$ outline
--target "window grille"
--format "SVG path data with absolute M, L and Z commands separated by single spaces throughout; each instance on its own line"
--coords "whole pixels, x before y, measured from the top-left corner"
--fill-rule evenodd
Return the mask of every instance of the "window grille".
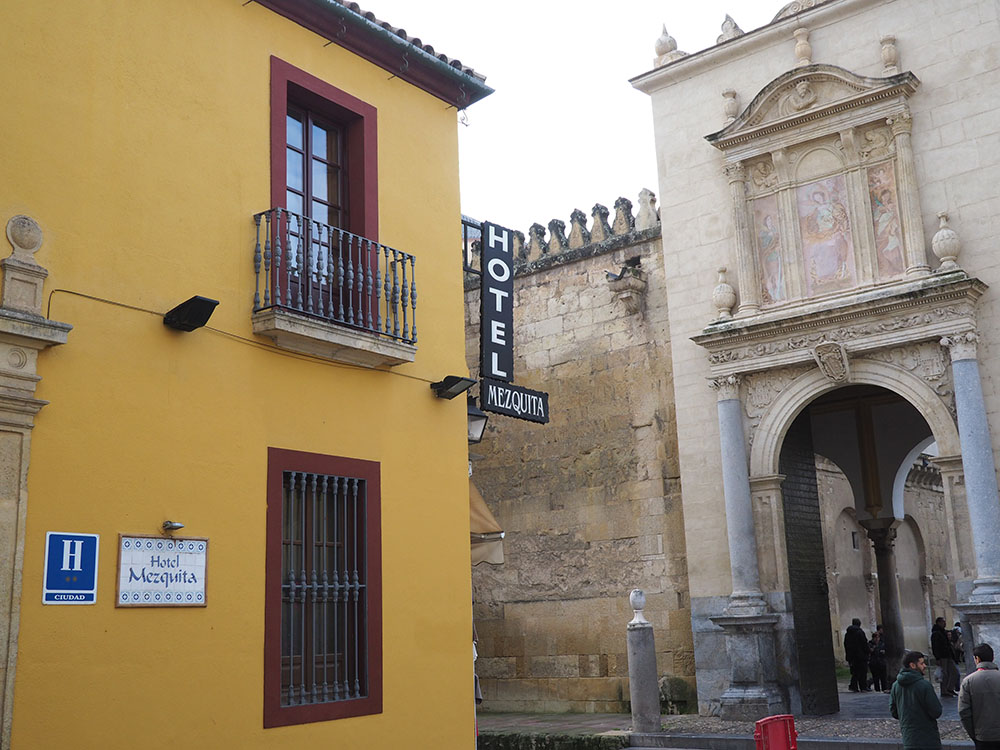
M 283 471 L 281 603 L 281 662 L 280 701 L 282 707 L 328 703 L 368 697 L 368 645 L 366 641 L 368 608 L 366 559 L 367 483 L 364 479 L 299 471 Z

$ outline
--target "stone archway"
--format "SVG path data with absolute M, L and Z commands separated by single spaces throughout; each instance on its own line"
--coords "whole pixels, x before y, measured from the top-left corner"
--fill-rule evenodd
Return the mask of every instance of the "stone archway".
M 777 475 L 781 445 L 789 427 L 800 412 L 819 396 L 848 384 L 860 384 L 878 386 L 897 393 L 917 409 L 927 422 L 939 447 L 939 455 L 945 457 L 960 456 L 960 444 L 957 426 L 945 402 L 927 382 L 901 367 L 875 360 L 858 360 L 852 362 L 849 381 L 845 382 L 833 382 L 817 369 L 811 369 L 784 387 L 765 410 L 754 432 L 750 455 L 750 478 Z
M 789 472 L 803 473 L 789 459 L 789 440 L 801 448 L 808 446 L 799 464 L 805 465 L 814 453 L 810 425 L 817 403 L 828 402 L 834 391 L 869 385 L 868 394 L 885 393 L 928 429 L 943 453 L 959 453 L 958 431 L 945 401 L 922 379 L 901 368 L 885 362 L 864 360 L 853 363 L 849 382 L 834 382 L 817 370 L 806 371 L 784 386 L 762 414 L 751 434 L 750 483 L 754 490 L 754 535 L 757 541 L 763 591 L 787 591 L 794 629 L 778 638 L 798 652 L 797 663 L 791 669 L 789 692 L 805 713 L 824 713 L 837 709 L 836 686 L 813 675 L 833 668 L 834 645 L 824 646 L 822 664 L 804 663 L 803 658 L 816 658 L 816 644 L 828 642 L 828 625 L 822 625 L 803 635 L 803 624 L 814 623 L 835 594 L 813 582 L 825 573 L 822 560 L 813 560 L 794 544 L 805 535 L 819 535 L 818 507 L 811 524 L 804 521 L 818 502 L 813 476 L 811 494 L 802 476 L 789 477 Z M 860 503 L 861 525 L 867 530 L 866 549 L 871 538 L 881 581 L 892 583 L 879 586 L 880 606 L 898 659 L 904 640 L 893 547 L 902 517 L 897 518 L 891 500 L 892 491 L 885 487 L 879 494 L 883 511 L 866 516 Z M 906 549 L 923 544 L 908 526 L 903 532 Z M 905 462 L 913 446 L 905 445 L 895 459 Z M 855 492 L 860 492 L 861 480 L 852 476 Z M 889 487 L 897 471 L 894 462 Z M 920 575 L 911 582 L 920 588 Z M 924 442 L 918 433 L 914 445 Z M 826 454 L 817 443 L 816 452 Z

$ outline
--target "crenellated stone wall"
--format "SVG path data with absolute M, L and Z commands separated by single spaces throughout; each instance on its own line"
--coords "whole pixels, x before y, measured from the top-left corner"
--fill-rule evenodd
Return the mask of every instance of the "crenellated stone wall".
M 616 200 L 614 215 L 601 204 L 594 207 L 589 227 L 582 211 L 572 212 L 568 231 L 561 220 L 531 226 L 526 237 L 518 232 L 514 317 L 515 383 L 550 393 L 551 422 L 543 426 L 491 414 L 484 442 L 474 448 L 473 479 L 506 533 L 503 566 L 479 565 L 473 569 L 474 613 L 479 641 L 478 670 L 485 698 L 483 710 L 627 711 L 626 624 L 632 616 L 626 594 L 636 586 L 647 593 L 646 615 L 654 625 L 658 667 L 674 711 L 693 706 L 694 666 L 676 438 L 665 285 L 659 225 L 652 192 L 643 190 L 636 215 L 627 199 Z M 479 373 L 479 279 L 470 276 L 466 289 L 467 356 L 473 377 Z

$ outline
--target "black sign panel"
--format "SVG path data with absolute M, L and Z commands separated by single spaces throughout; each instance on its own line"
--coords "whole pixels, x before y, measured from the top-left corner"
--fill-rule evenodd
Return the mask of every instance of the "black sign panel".
M 513 380 L 513 273 L 512 232 L 508 229 L 485 221 L 482 225 L 481 351 L 481 373 L 484 377 L 509 382 Z
M 504 382 L 483 378 L 480 385 L 480 397 L 483 410 L 543 424 L 549 422 L 548 394 Z

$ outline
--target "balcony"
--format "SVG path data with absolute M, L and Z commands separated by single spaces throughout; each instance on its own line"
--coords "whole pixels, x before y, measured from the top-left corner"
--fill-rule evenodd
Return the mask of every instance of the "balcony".
M 254 215 L 256 238 L 253 259 L 256 278 L 252 318 L 253 332 L 271 339 L 281 348 L 344 363 L 368 367 L 391 366 L 414 361 L 417 341 L 415 314 L 417 295 L 414 272 L 415 256 L 277 207 Z

